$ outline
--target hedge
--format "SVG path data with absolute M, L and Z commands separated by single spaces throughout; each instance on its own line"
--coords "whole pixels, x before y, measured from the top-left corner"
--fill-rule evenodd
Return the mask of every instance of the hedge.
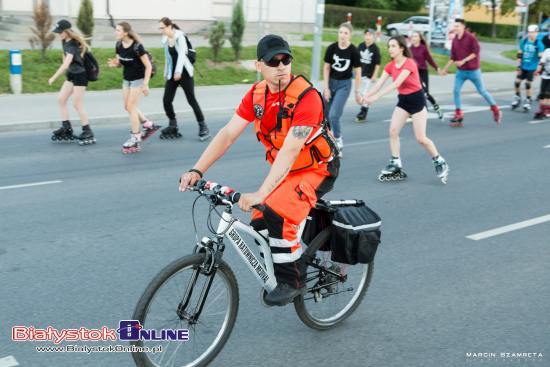
M 466 21 L 466 25 L 470 30 L 478 35 L 482 36 L 491 37 L 492 28 L 492 24 L 490 23 L 472 22 Z M 496 38 L 508 38 L 515 39 L 518 31 L 518 27 L 516 25 L 512 25 L 496 24 Z
M 400 22 L 412 16 L 423 15 L 427 17 L 428 13 L 372 9 L 337 5 L 327 4 L 325 7 L 325 14 L 324 23 L 325 27 L 336 27 L 346 21 L 348 12 L 352 12 L 352 24 L 361 30 L 365 28 L 375 28 L 377 16 L 382 16 L 382 20 L 383 32 L 385 32 L 384 26 L 387 24 Z M 471 22 L 466 21 L 467 25 L 471 31 L 481 36 L 491 37 L 491 23 Z M 497 24 L 496 30 L 498 38 L 516 38 L 517 26 Z

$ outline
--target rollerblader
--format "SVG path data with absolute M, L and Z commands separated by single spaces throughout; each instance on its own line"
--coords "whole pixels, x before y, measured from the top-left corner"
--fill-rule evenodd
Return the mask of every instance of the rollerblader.
M 540 61 L 540 65 L 537 70 L 537 73 L 541 75 L 541 80 L 539 98 L 539 110 L 535 113 L 534 118 L 537 119 L 543 119 L 550 118 L 550 48 L 546 48 L 542 55 Z M 548 37 L 550 38 L 550 34 Z
M 490 106 L 495 123 L 500 124 L 502 117 L 502 112 L 491 95 L 485 88 L 482 81 L 480 66 L 480 48 L 479 43 L 473 34 L 467 32 L 464 19 L 460 18 L 456 18 L 453 27 L 453 33 L 455 33 L 452 43 L 450 59 L 444 68 L 440 72 L 441 75 L 446 75 L 448 69 L 452 64 L 456 65 L 458 70 L 455 75 L 455 83 L 453 92 L 455 105 L 456 109 L 455 114 L 451 121 L 450 125 L 454 127 L 459 127 L 463 126 L 463 114 L 461 102 L 461 89 L 466 80 L 472 81 L 479 94 L 481 94 Z
M 392 157 L 387 167 L 383 169 L 378 177 L 379 181 L 404 180 L 407 176 L 403 171 L 400 156 L 400 132 L 409 116 L 412 118 L 413 129 L 417 140 L 431 156 L 438 177 L 443 183 L 447 182 L 449 167 L 445 160 L 439 153 L 434 143 L 426 135 L 427 113 L 425 92 L 422 87 L 417 66 L 413 59 L 404 37 L 399 36 L 390 38 L 388 42 L 388 53 L 393 60 L 386 65 L 381 77 L 365 98 L 366 102 L 370 104 L 375 102 L 381 97 L 397 89 L 399 93 L 397 105 L 394 109 L 390 126 L 390 145 Z M 389 85 L 382 89 L 382 88 L 391 75 L 393 82 Z
M 149 57 L 137 34 L 128 22 L 120 22 L 116 27 L 115 31 L 117 42 L 115 47 L 116 51 L 116 58 L 107 60 L 110 67 L 123 67 L 123 94 L 124 106 L 129 115 L 131 128 L 131 138 L 123 144 L 122 150 L 125 154 L 139 151 L 139 143 L 136 147 L 135 143 L 146 139 L 157 131 L 159 127 L 145 117 L 143 113 L 139 110 L 138 106 L 141 95 L 148 96 L 149 92 L 149 83 L 153 68 Z M 140 132 L 140 124 L 143 124 L 144 131 Z
M 72 28 L 71 22 L 65 20 L 60 20 L 57 24 L 53 32 L 59 34 L 62 44 L 64 55 L 63 63 L 48 81 L 50 87 L 62 73 L 66 72 L 66 80 L 63 84 L 57 98 L 62 116 L 62 126 L 53 132 L 51 139 L 53 141 L 74 141 L 77 137 L 73 133 L 68 111 L 67 104 L 69 97 L 73 96 L 73 106 L 79 115 L 83 133 L 93 136 L 83 104 L 83 100 L 88 83 L 84 61 L 84 54 L 90 50 L 89 46 L 82 35 Z
M 511 105 L 512 110 L 516 110 L 521 104 L 524 112 L 530 112 L 532 102 L 531 98 L 532 96 L 531 85 L 534 79 L 534 74 L 538 66 L 541 55 L 544 49 L 542 42 L 538 37 L 538 25 L 529 25 L 527 37 L 521 41 L 517 55 L 517 60 L 518 64 L 517 71 L 517 76 L 514 83 L 515 95 Z M 522 102 L 520 89 L 522 81 L 524 81 L 526 98 Z
M 411 38 L 411 45 L 410 50 L 413 56 L 414 61 L 416 62 L 419 69 L 419 75 L 427 99 L 432 105 L 440 120 L 443 120 L 444 116 L 439 106 L 432 95 L 429 92 L 429 83 L 428 62 L 439 74 L 440 69 L 432 57 L 427 43 L 422 35 L 418 32 L 413 32 Z
M 343 113 L 344 106 L 349 97 L 352 87 L 352 77 L 355 72 L 355 98 L 357 103 L 360 104 L 361 66 L 360 55 L 355 46 L 351 43 L 352 27 L 350 23 L 344 23 L 340 25 L 338 32 L 338 41 L 329 45 L 325 52 L 323 72 L 323 95 L 328 104 L 328 116 L 339 151 L 339 155 L 341 158 L 344 145 L 341 127 L 340 119 Z
M 360 93 L 362 96 L 366 94 L 371 84 L 376 82 L 379 72 L 381 60 L 380 51 L 375 42 L 374 31 L 367 29 L 364 34 L 364 43 L 362 43 L 357 47 L 360 55 L 361 67 L 361 89 Z M 369 106 L 364 103 L 356 117 L 356 122 L 365 122 L 367 117 Z
M 210 132 L 201 109 L 196 99 L 194 89 L 194 72 L 195 52 L 191 47 L 191 44 L 185 34 L 171 19 L 164 17 L 159 22 L 159 26 L 162 36 L 162 44 L 164 48 L 165 60 L 164 70 L 165 86 L 163 100 L 164 109 L 169 121 L 168 127 L 162 130 L 160 137 L 162 139 L 170 139 L 179 138 L 182 136 L 178 129 L 176 116 L 174 110 L 173 103 L 178 86 L 181 86 L 184 91 L 187 101 L 191 106 L 195 115 L 198 125 L 198 137 L 200 141 L 207 141 L 210 137 Z
M 226 126 L 220 130 L 192 168 L 181 176 L 179 190 L 183 191 L 201 179 L 203 175 L 229 148 L 246 129 L 249 123 L 253 122 L 256 135 L 265 148 L 265 156 L 270 164 L 270 170 L 257 192 L 242 194 L 238 205 L 243 210 L 248 211 L 257 204 L 264 204 L 265 211 L 253 210 L 251 223 L 255 230 L 267 232 L 272 254 L 277 285 L 275 289 L 264 296 L 264 302 L 271 306 L 284 306 L 304 292 L 305 270 L 301 259 L 303 251 L 300 238 L 307 215 L 320 197 L 332 189 L 339 171 L 339 160 L 335 155 L 332 139 L 329 134 L 323 110 L 322 97 L 304 77 L 291 75 L 292 54 L 288 44 L 281 36 L 267 35 L 258 43 L 256 68 L 263 76 L 264 80 L 255 84 L 244 97 L 236 112 Z M 312 149 L 319 153 L 313 154 Z

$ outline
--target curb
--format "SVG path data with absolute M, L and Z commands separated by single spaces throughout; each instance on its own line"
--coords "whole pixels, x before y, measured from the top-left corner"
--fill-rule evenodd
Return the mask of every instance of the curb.
M 36 121 L 10 122 L 0 124 L 0 133 L 9 132 L 55 129 L 60 125 L 60 120 L 50 121 L 45 121 Z M 100 117 L 90 117 L 89 119 L 91 126 L 100 126 L 104 127 L 109 126 L 129 126 L 128 116 L 124 114 Z M 204 108 L 203 112 L 211 116 L 216 115 L 224 114 L 235 111 L 237 106 L 231 106 L 233 107 Z M 175 111 L 178 116 L 185 117 L 187 121 L 194 121 L 194 117 L 193 110 L 185 110 Z M 146 113 L 148 117 L 157 122 L 166 120 L 166 115 L 162 112 L 155 112 L 153 113 Z M 510 91 L 510 88 L 499 88 L 495 89 L 490 89 L 489 92 L 496 93 Z M 473 95 L 478 93 L 475 90 L 469 92 L 465 92 L 461 95 Z M 445 92 L 441 93 L 436 93 L 437 96 L 446 95 L 452 95 L 452 92 Z M 355 101 L 350 98 L 346 106 L 355 105 Z M 383 98 L 382 101 L 393 96 L 389 95 Z M 79 125 L 74 124 L 75 127 Z

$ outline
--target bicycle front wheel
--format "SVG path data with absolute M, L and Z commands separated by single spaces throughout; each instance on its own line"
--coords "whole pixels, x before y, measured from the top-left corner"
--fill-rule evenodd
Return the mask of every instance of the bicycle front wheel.
M 172 329 L 188 329 L 190 338 L 186 341 L 172 340 L 138 340 L 131 344 L 142 349 L 132 353 L 136 365 L 140 367 L 161 367 L 206 366 L 221 350 L 231 334 L 237 315 L 239 302 L 238 287 L 234 273 L 224 261 L 219 260 L 216 273 L 205 274 L 202 269 L 205 256 L 205 252 L 181 258 L 171 263 L 154 278 L 143 293 L 136 307 L 133 318 L 139 321 L 143 330 L 155 330 L 157 335 L 161 335 L 161 330 Z M 207 295 L 200 310 L 200 300 L 206 291 Z
M 330 229 L 327 228 L 315 237 L 305 252 L 304 257 L 306 261 L 306 284 L 307 292 L 302 296 L 297 297 L 294 302 L 295 309 L 301 321 L 313 329 L 324 330 L 332 328 L 350 316 L 360 304 L 366 292 L 373 274 L 373 262 L 366 264 L 347 265 L 331 261 L 331 252 L 322 250 L 327 247 L 330 236 Z

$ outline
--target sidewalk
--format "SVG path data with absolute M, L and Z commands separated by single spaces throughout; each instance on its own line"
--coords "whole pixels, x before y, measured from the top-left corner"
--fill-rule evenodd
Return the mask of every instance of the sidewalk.
M 45 94 L 0 95 L 0 109 L 2 113 L 2 118 L 0 122 L 0 132 L 41 129 L 51 129 L 60 125 L 60 116 L 55 93 L 43 93 Z M 209 116 L 223 114 L 229 119 L 251 85 L 247 84 L 196 87 L 197 98 L 208 122 Z M 92 126 L 103 125 L 120 125 L 129 124 L 127 114 L 123 107 L 121 90 L 87 92 L 85 99 L 85 106 Z M 149 118 L 157 121 L 161 124 L 166 124 L 166 118 L 164 114 L 162 102 L 163 89 L 152 89 L 149 96 L 141 99 L 140 108 Z M 510 90 L 511 94 L 515 73 L 510 72 L 500 72 L 496 73 L 484 73 L 483 78 L 486 88 L 493 92 Z M 454 75 L 449 75 L 445 77 L 435 76 L 430 76 L 430 91 L 436 98 L 441 95 L 452 96 L 452 90 L 454 82 Z M 191 109 L 187 103 L 182 90 L 178 90 L 174 104 L 179 121 L 195 125 L 195 119 Z M 74 125 L 78 126 L 78 117 L 69 101 L 69 112 Z M 463 89 L 463 93 L 475 93 L 475 87 L 470 83 L 466 83 Z M 350 95 L 348 106 L 354 106 L 355 102 Z M 388 94 L 384 99 L 388 100 L 396 97 Z

